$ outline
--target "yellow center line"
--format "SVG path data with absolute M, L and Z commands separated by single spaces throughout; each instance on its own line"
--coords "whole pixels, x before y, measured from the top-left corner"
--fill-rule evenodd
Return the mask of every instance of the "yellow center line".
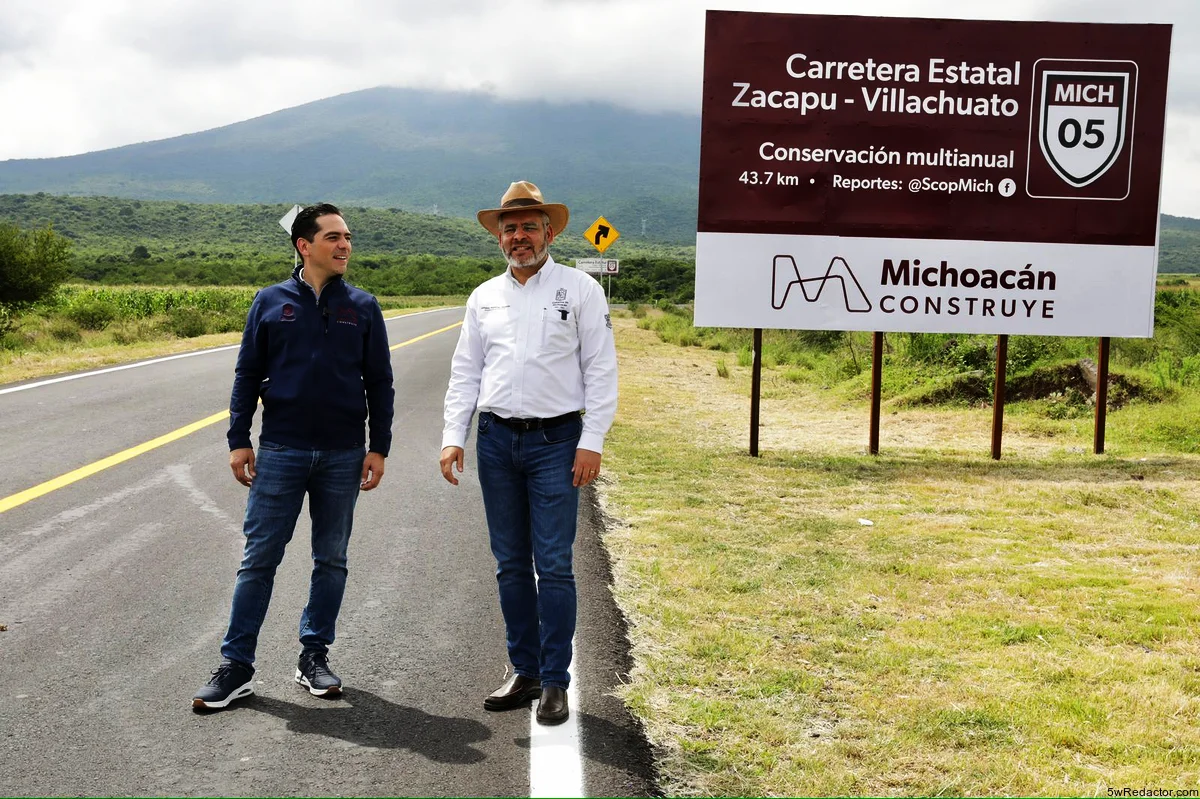
M 0 499 L 0 514 L 49 493 L 184 437 L 228 418 L 230 414 L 227 409 L 143 443 L 122 451 L 15 494 Z M 392 351 L 460 326 L 460 322 L 404 341 L 391 347 Z
M 229 417 L 229 411 L 225 410 L 154 439 L 92 463 L 26 490 L 0 500 L 0 513 L 4 512 L 53 491 L 71 484 L 106 469 L 119 464 L 197 431 Z
M 391 346 L 389 350 L 394 351 L 398 349 L 420 341 L 438 334 L 462 326 L 462 321 L 444 327 Z

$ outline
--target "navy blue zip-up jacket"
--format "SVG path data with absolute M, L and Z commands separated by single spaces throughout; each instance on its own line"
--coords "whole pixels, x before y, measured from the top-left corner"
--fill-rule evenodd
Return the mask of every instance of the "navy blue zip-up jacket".
M 369 420 L 369 451 L 389 455 L 394 407 L 393 375 L 386 329 L 379 304 L 372 295 L 335 277 L 325 284 L 318 299 L 311 287 L 301 280 L 298 266 L 289 280 L 258 291 L 250 308 L 236 365 L 230 406 L 229 449 L 251 448 L 251 424 L 260 395 L 264 406 L 260 439 L 293 448 L 316 450 L 347 449 L 364 445 L 364 423 Z

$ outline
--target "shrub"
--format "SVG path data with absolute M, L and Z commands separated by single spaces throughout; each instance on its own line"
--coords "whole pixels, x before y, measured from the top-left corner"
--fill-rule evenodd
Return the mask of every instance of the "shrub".
M 1053 356 L 1057 348 L 1048 337 L 1036 336 L 1010 336 L 1007 353 L 1007 369 L 1014 371 L 1020 371 L 1030 368 L 1039 362 Z
M 957 346 L 953 347 L 952 363 L 962 372 L 967 372 L 981 370 L 989 372 L 994 368 L 994 355 L 990 341 L 982 338 L 959 339 Z
M 14 308 L 38 302 L 51 295 L 67 276 L 70 241 L 54 232 L 51 227 L 34 231 L 24 231 L 15 224 L 0 224 L 0 305 Z
M 19 351 L 28 349 L 34 341 L 34 337 L 26 331 L 17 330 L 0 333 L 0 350 Z
M 126 345 L 148 340 L 155 337 L 156 331 L 153 324 L 147 320 L 127 320 L 114 325 L 108 328 L 108 332 L 111 336 L 114 342 L 120 345 Z
M 77 342 L 82 340 L 82 334 L 79 325 L 74 321 L 66 317 L 56 317 L 50 321 L 46 331 L 56 340 L 67 342 Z
M 182 338 L 188 338 L 200 336 L 208 332 L 208 324 L 204 313 L 195 308 L 173 308 L 167 315 L 166 328 L 176 336 Z
M 1089 403 L 1088 396 L 1074 388 L 1068 388 L 1061 392 L 1057 392 L 1053 394 L 1046 400 L 1045 413 L 1047 417 L 1055 420 L 1085 418 L 1092 413 Z
M 112 303 L 99 299 L 86 299 L 68 307 L 66 315 L 81 327 L 90 330 L 102 330 L 117 317 L 117 309 Z
M 900 334 L 905 342 L 905 350 L 907 359 L 911 362 L 916 364 L 945 365 L 950 359 L 950 354 L 955 347 L 955 336 L 946 334 L 909 333 Z
M 215 333 L 238 332 L 242 331 L 245 325 L 246 314 L 234 311 L 227 311 L 215 314 L 209 319 L 209 329 Z
M 847 335 L 844 331 L 830 330 L 799 330 L 796 335 L 799 342 L 803 345 L 824 352 L 831 352 L 839 347 L 846 340 Z

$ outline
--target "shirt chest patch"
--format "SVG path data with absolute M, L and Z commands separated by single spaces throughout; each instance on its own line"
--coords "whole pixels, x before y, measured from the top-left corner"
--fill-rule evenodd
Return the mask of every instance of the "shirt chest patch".
M 564 314 L 563 318 L 566 319 L 566 312 L 570 306 L 567 289 L 565 288 L 560 288 L 556 290 L 554 301 L 550 305 Z
M 335 321 L 338 324 L 354 326 L 358 326 L 358 319 L 356 311 L 352 306 L 343 306 L 337 310 Z
M 295 308 L 291 303 L 286 303 L 282 306 L 279 321 L 284 322 L 295 322 L 297 317 Z

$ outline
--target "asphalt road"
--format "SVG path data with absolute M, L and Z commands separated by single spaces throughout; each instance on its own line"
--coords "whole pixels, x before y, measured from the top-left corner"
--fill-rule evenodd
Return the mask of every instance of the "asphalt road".
M 309 567 L 306 512 L 281 567 L 259 646 L 255 696 L 216 713 L 193 713 L 189 699 L 217 662 L 239 556 L 246 491 L 230 475 L 224 420 L 0 513 L 0 667 L 0 795 L 530 795 L 531 712 L 486 713 L 481 701 L 505 676 L 504 636 L 471 444 L 461 486 L 445 484 L 436 468 L 449 359 L 459 332 L 454 328 L 393 351 L 397 393 L 394 443 L 381 487 L 360 498 L 350 550 L 350 577 L 330 663 L 347 685 L 340 700 L 317 699 L 293 683 L 299 614 L 306 598 Z M 236 350 L 224 350 L 0 395 L 0 500 L 227 409 Z M 624 629 L 609 592 L 609 568 L 598 534 L 603 523 L 589 488 L 585 494 L 575 558 L 581 608 L 575 673 L 584 790 L 587 795 L 648 795 L 654 792 L 650 748 L 611 689 L 631 668 Z M 400 317 L 388 323 L 392 345 L 461 321 L 462 309 Z

